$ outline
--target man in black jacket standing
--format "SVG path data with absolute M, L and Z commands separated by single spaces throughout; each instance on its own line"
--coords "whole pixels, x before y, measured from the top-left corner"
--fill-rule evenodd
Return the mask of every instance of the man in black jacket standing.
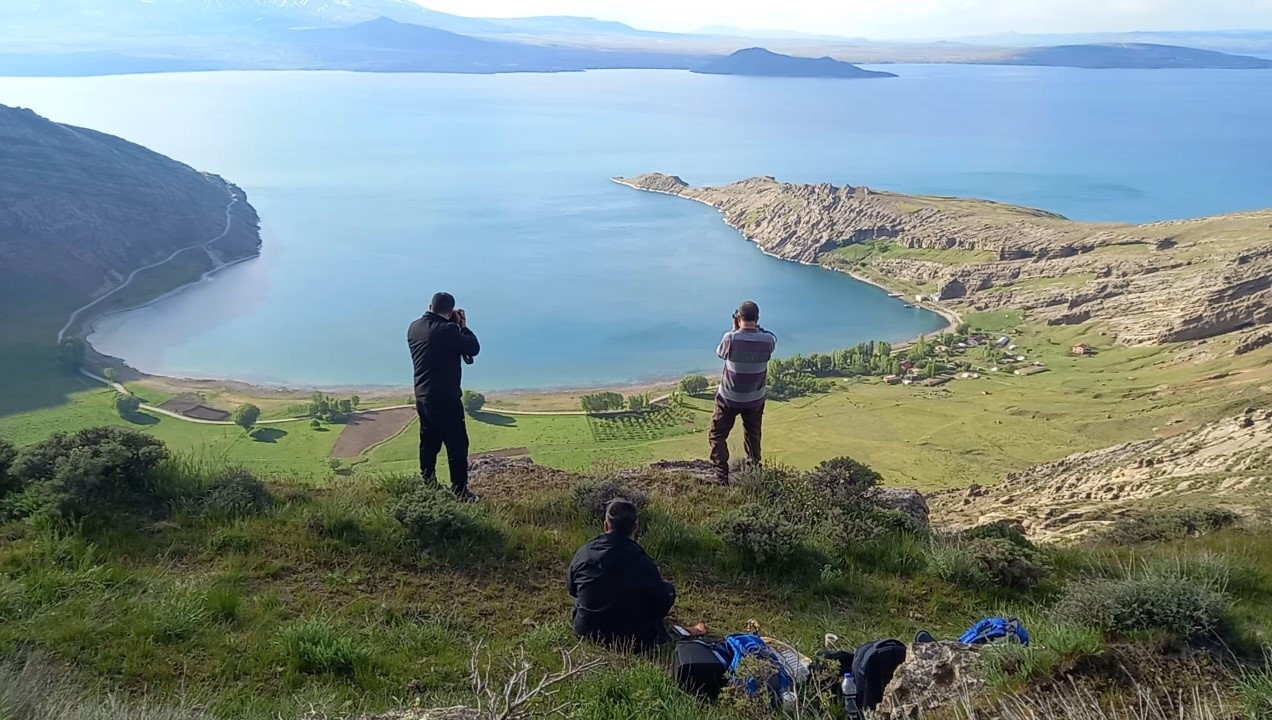
M 634 539 L 638 512 L 633 502 L 620 498 L 610 502 L 606 510 L 605 532 L 580 549 L 572 561 L 567 578 L 567 590 L 576 600 L 573 623 L 576 636 L 639 651 L 651 649 L 669 640 L 664 621 L 676 600 L 675 586 L 664 581 L 655 562 Z
M 461 362 L 471 364 L 480 350 L 477 337 L 468 329 L 465 310 L 455 308 L 455 299 L 450 293 L 440 292 L 433 297 L 429 311 L 410 325 L 407 338 L 414 366 L 414 389 L 420 424 L 420 467 L 423 478 L 435 482 L 437 457 L 444 443 L 447 451 L 452 487 L 458 499 L 471 502 L 480 499 L 468 490 L 468 438 L 465 423 L 465 412 L 461 402 Z

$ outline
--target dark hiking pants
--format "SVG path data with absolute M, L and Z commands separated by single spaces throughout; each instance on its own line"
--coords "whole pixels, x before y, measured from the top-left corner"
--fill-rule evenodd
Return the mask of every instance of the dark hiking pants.
M 446 448 L 452 488 L 458 494 L 468 490 L 468 456 L 469 442 L 465 422 L 465 413 L 462 405 L 458 399 L 431 400 L 426 398 L 417 400 L 416 407 L 420 422 L 420 471 L 425 479 L 436 479 L 436 466 L 438 455 L 444 444 Z
M 718 475 L 723 481 L 728 478 L 730 456 L 727 441 L 738 417 L 742 419 L 745 436 L 745 450 L 748 461 L 754 464 L 759 464 L 761 460 L 761 441 L 764 406 L 747 409 L 731 408 L 717 397 L 709 438 L 710 442 L 710 459 Z

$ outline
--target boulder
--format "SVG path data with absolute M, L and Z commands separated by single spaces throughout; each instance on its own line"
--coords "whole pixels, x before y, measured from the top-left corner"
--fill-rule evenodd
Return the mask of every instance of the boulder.
M 872 498 L 881 506 L 888 509 L 900 511 L 913 519 L 916 524 L 925 530 L 930 529 L 929 514 L 929 509 L 926 497 L 917 490 L 901 488 L 876 488 L 873 492 Z
M 987 682 L 979 671 L 980 647 L 950 641 L 939 641 L 910 645 L 906 662 L 901 665 L 885 690 L 882 701 L 875 711 L 874 717 L 884 720 L 916 720 L 935 709 L 953 707 L 967 697 L 977 695 Z

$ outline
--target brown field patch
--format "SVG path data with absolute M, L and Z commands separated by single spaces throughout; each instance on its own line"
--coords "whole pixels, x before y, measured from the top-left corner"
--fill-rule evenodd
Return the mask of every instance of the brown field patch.
M 341 458 L 357 457 L 371 447 L 394 437 L 405 429 L 416 416 L 415 408 L 399 408 L 388 410 L 370 412 L 355 416 L 345 425 L 331 453 L 332 457 Z

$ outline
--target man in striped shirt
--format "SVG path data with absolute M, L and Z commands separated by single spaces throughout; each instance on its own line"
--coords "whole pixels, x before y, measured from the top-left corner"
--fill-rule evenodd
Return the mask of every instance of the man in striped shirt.
M 721 384 L 718 390 L 710 434 L 711 458 L 718 479 L 723 483 L 728 483 L 729 461 L 728 436 L 741 415 L 745 436 L 745 450 L 749 462 L 757 464 L 761 461 L 761 427 L 767 393 L 766 384 L 768 364 L 776 345 L 776 339 L 773 334 L 759 327 L 759 309 L 756 303 L 747 300 L 733 315 L 734 329 L 725 334 L 717 350 L 718 356 L 725 361 Z

